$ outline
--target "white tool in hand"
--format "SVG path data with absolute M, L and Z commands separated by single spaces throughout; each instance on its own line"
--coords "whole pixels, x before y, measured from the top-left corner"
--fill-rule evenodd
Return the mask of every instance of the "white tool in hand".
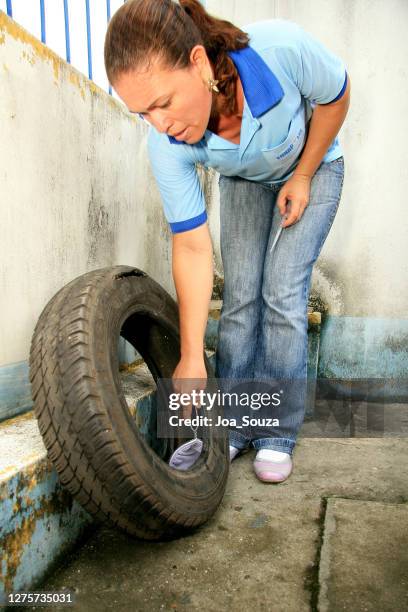
M 284 228 L 280 225 L 279 229 L 276 234 L 276 235 L 272 244 L 269 252 L 271 253 L 273 250 Z M 287 218 L 286 214 L 283 218 L 281 223 L 283 223 Z

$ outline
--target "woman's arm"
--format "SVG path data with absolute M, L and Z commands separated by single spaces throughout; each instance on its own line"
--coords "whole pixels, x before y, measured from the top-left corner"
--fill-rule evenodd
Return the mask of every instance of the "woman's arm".
M 323 105 L 318 105 L 314 108 L 306 144 L 295 171 L 291 178 L 286 182 L 279 193 L 277 200 L 277 206 L 281 214 L 286 217 L 282 222 L 282 227 L 287 227 L 300 220 L 309 201 L 311 180 L 322 160 L 330 144 L 338 133 L 344 121 L 348 111 L 350 102 L 350 80 L 348 76 L 347 86 L 343 96 L 336 102 Z
M 351 85 L 349 76 L 347 73 L 347 87 L 342 97 L 337 102 L 321 105 L 317 105 L 313 110 L 307 141 L 297 167 L 293 176 L 305 176 L 312 178 L 320 164 L 330 144 L 338 134 L 348 112 L 350 101 L 350 93 Z
M 181 347 L 181 359 L 173 375 L 173 379 L 206 379 L 207 375 L 204 360 L 204 339 L 213 284 L 213 255 L 211 239 L 207 222 L 195 229 L 173 235 L 172 267 L 179 308 Z M 180 387 L 176 384 L 176 390 L 182 391 Z M 183 391 L 187 392 L 187 388 L 183 386 Z

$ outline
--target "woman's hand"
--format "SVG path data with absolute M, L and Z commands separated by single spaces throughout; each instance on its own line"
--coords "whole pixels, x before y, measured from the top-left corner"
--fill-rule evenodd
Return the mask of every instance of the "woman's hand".
M 199 356 L 182 356 L 172 375 L 173 388 L 175 393 L 186 393 L 190 395 L 193 390 L 199 391 L 205 389 L 207 384 L 207 372 L 204 361 L 203 355 Z M 192 412 L 191 402 L 188 406 L 183 406 L 183 418 L 188 418 Z
M 277 205 L 282 216 L 287 216 L 282 223 L 282 227 L 287 227 L 300 220 L 306 207 L 309 203 L 311 178 L 307 175 L 298 175 L 294 174 L 291 178 L 287 180 L 278 194 Z

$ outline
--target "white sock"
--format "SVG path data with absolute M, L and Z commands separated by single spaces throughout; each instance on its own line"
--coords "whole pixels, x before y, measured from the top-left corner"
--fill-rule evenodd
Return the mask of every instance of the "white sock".
M 237 456 L 240 451 L 241 450 L 231 445 L 229 445 L 230 461 L 231 461 Z
M 288 453 L 274 450 L 272 449 L 260 449 L 256 455 L 256 460 L 267 461 L 272 461 L 278 463 L 286 461 L 290 456 Z

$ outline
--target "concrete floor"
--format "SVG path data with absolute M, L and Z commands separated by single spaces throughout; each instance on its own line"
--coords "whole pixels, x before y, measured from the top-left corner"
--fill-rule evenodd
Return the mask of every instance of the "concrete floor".
M 336 612 L 342 610 L 365 611 L 408 610 L 408 503 L 408 438 L 334 439 L 300 437 L 294 456 L 294 472 L 285 483 L 270 485 L 259 482 L 252 471 L 253 450 L 233 461 L 225 497 L 216 515 L 193 535 L 165 543 L 152 543 L 133 541 L 123 534 L 105 527 L 91 534 L 83 547 L 79 549 L 41 586 L 42 590 L 73 589 L 76 594 L 75 611 L 129 610 L 140 611 L 180 610 L 235 611 L 248 606 L 252 611 L 297 612 L 314 610 Z

